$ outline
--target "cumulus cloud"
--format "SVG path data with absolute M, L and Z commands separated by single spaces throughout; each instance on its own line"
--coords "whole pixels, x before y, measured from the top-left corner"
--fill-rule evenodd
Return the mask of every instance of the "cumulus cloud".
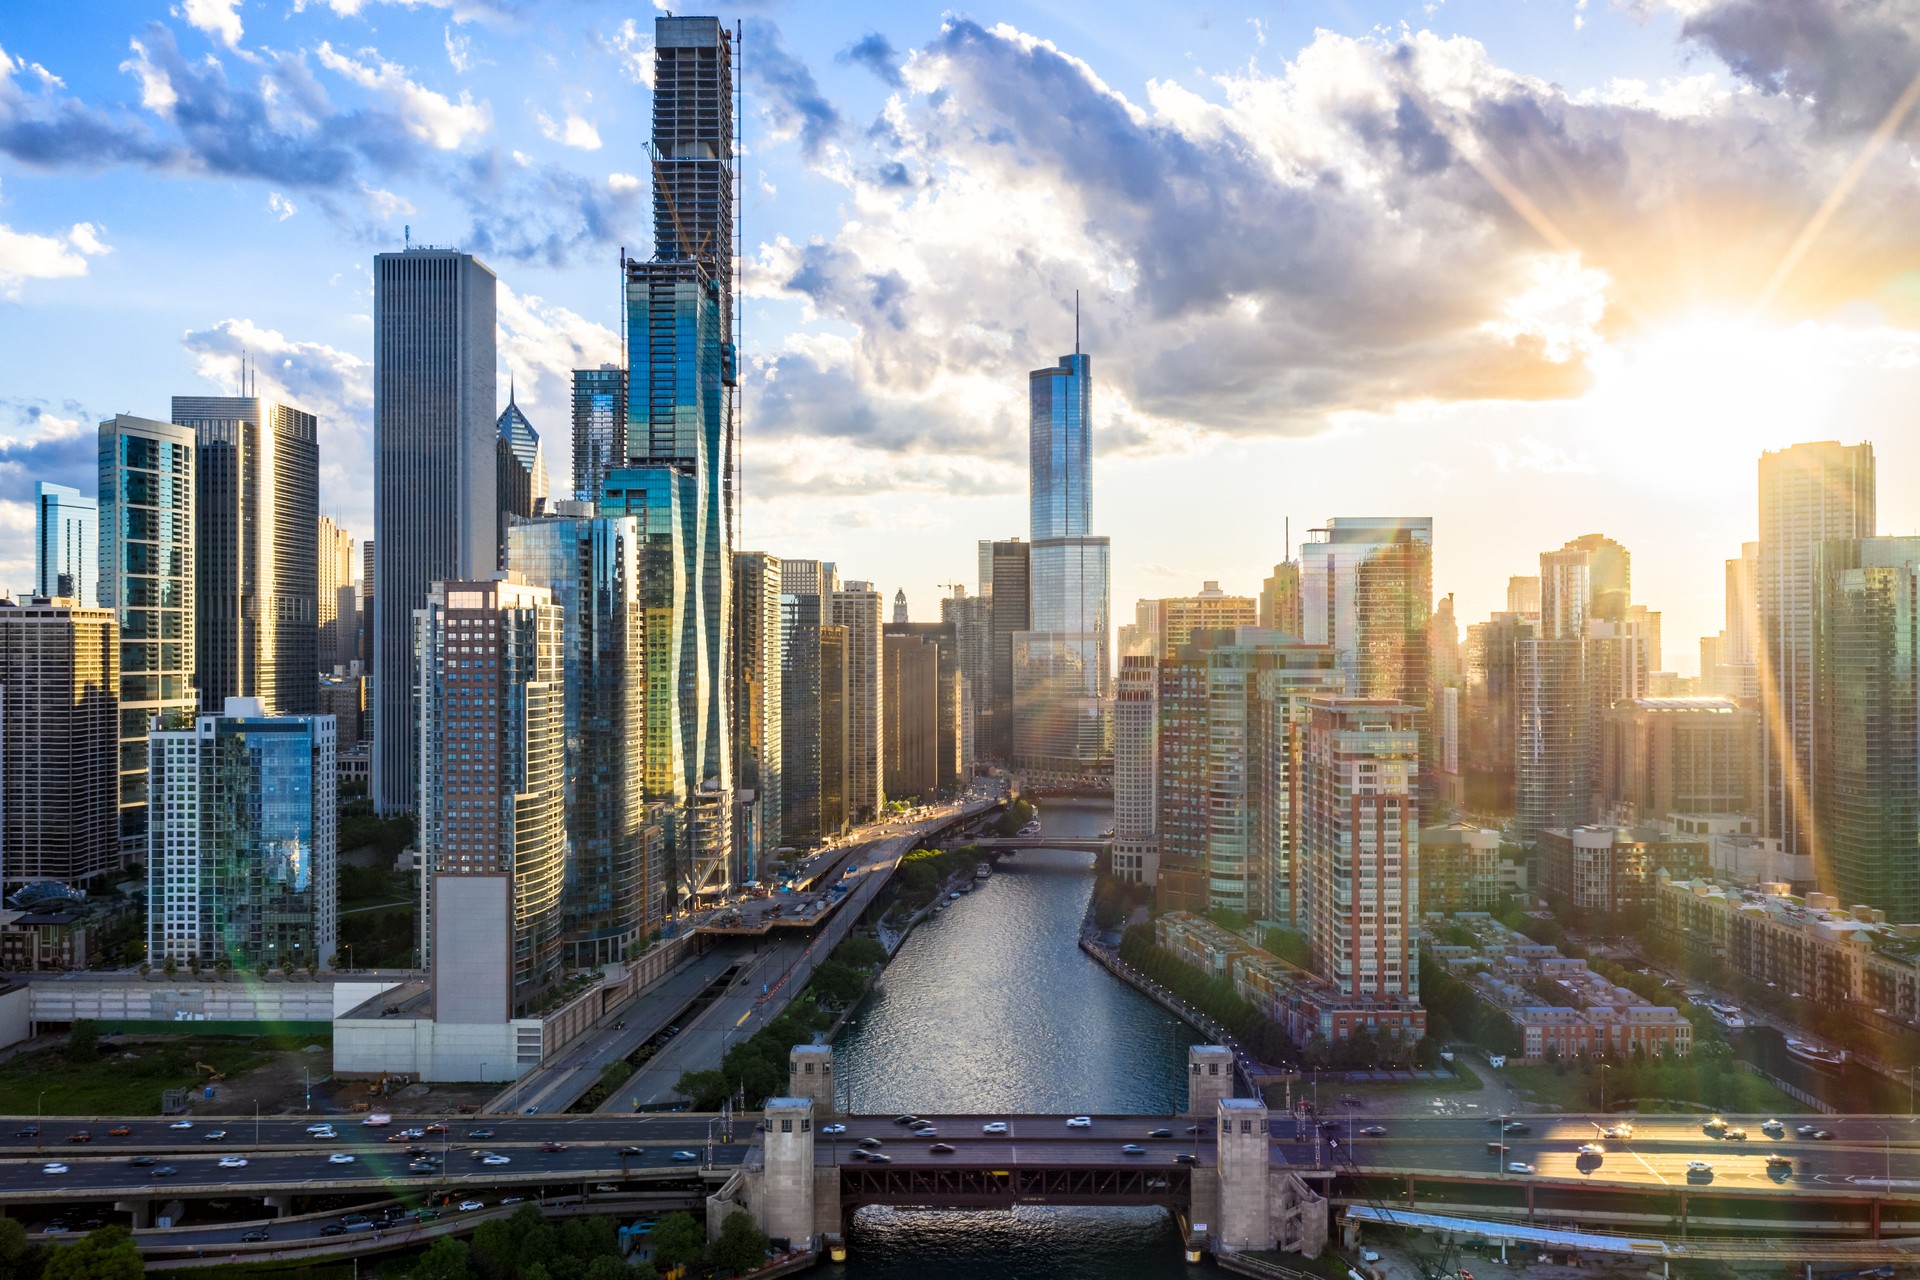
M 238 11 L 240 0 L 185 0 L 173 11 L 185 19 L 190 25 L 224 44 L 228 49 L 238 49 L 243 33 L 243 23 Z
M 1208 435 L 1298 434 L 1321 430 L 1331 415 L 1440 402 L 1569 397 L 1589 385 L 1589 354 L 1619 334 L 1707 298 L 1751 302 L 1846 165 L 1810 108 L 1790 96 L 1718 91 L 1699 80 L 1579 96 L 1498 66 L 1478 42 L 1423 34 L 1355 39 L 1322 32 L 1278 73 L 1240 68 L 1199 89 L 1158 81 L 1133 101 L 1065 50 L 1016 30 L 953 19 L 901 64 L 901 88 L 857 141 L 828 123 L 815 130 L 815 172 L 843 186 L 844 223 L 828 237 L 762 244 L 748 280 L 755 293 L 798 302 L 818 327 L 759 354 L 755 439 L 831 438 L 847 449 L 895 455 L 898 475 L 1006 452 L 1024 428 L 1023 373 L 1071 347 L 1073 291 L 1082 290 L 1102 452 L 1184 450 Z M 1920 267 L 1920 236 L 1904 213 L 1917 193 L 1914 169 L 1892 155 L 1874 165 L 1774 305 L 1813 314 Z M 1504 465 L 1539 471 L 1580 462 L 1511 446 Z
M 98 441 L 91 414 L 81 405 L 71 402 L 61 405 L 59 414 L 43 401 L 0 400 L 0 410 L 13 420 L 13 426 L 0 439 L 0 503 L 24 503 L 31 500 L 35 483 L 44 480 L 90 491 L 97 485 Z
M 813 158 L 844 126 L 838 109 L 824 95 L 808 65 L 785 49 L 776 25 L 759 19 L 748 25 L 746 36 L 755 52 L 746 62 L 746 74 L 752 91 L 749 98 L 764 112 L 778 137 L 799 137 L 804 154 Z
M 868 34 L 837 56 L 839 61 L 864 66 L 888 86 L 899 89 L 904 83 L 901 68 L 901 57 L 887 38 L 882 34 L 875 32 Z
M 1670 2 L 1682 14 L 1682 36 L 1721 59 L 1736 76 L 1766 93 L 1789 96 L 1806 103 L 1823 126 L 1846 133 L 1875 129 L 1920 75 L 1920 4 L 1907 0 L 1692 0 Z
M 48 279 L 86 275 L 89 259 L 112 251 L 103 241 L 93 223 L 74 224 L 63 236 L 20 232 L 0 223 L 0 295 L 16 297 L 23 282 L 30 279 Z
M 633 82 L 651 89 L 654 82 L 654 48 L 652 31 L 642 27 L 633 18 L 627 18 L 603 43 L 618 61 L 622 69 Z
M 362 87 L 377 92 L 393 103 L 411 133 L 441 150 L 455 150 L 491 127 L 491 112 L 485 103 L 474 104 L 470 91 L 462 90 L 457 102 L 410 79 L 406 67 L 380 58 L 376 50 L 360 50 L 362 61 L 335 51 L 329 42 L 321 42 L 316 54 L 322 65 Z
M 568 147 L 595 152 L 601 148 L 602 141 L 595 126 L 591 122 L 576 114 L 567 111 L 559 122 L 542 112 L 536 112 L 536 120 L 544 137 Z
M 297 212 L 297 206 L 290 200 L 279 192 L 270 192 L 268 203 L 269 210 L 274 213 L 279 221 L 284 221 L 294 216 Z

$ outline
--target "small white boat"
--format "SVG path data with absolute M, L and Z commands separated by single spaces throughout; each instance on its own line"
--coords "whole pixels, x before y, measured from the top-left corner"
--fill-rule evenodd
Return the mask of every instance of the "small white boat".
M 992 866 L 989 862 L 983 861 L 977 864 L 975 872 L 975 879 L 983 881 L 990 878 L 994 872 Z
M 1784 1045 L 1791 1056 L 1816 1065 L 1837 1066 L 1845 1064 L 1850 1056 L 1847 1051 L 1828 1047 L 1814 1042 L 1788 1038 Z

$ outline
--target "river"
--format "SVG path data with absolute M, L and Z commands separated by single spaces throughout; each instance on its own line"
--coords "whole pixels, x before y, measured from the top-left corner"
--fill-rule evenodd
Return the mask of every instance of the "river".
M 1076 942 L 1094 882 L 1092 857 L 1064 851 L 1026 851 L 1001 862 L 999 872 L 910 934 L 836 1046 L 836 1071 L 849 1109 L 857 1113 L 920 1112 L 1173 1113 L 1184 1101 L 1186 1052 L 1196 1034 L 1084 956 Z M 1173 1221 L 1161 1211 L 1023 1208 L 1007 1214 L 867 1209 L 858 1216 L 849 1235 L 849 1263 L 830 1270 L 851 1280 L 967 1280 L 986 1275 L 1024 1280 L 1144 1280 L 1188 1274 Z M 1041 817 L 1046 835 L 1097 835 L 1113 824 L 1109 804 L 1058 800 L 1043 802 Z

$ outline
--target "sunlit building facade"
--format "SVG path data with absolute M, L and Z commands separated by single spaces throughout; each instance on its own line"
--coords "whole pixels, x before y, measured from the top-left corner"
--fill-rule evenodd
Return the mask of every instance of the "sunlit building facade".
M 41 481 L 35 485 L 35 596 L 66 599 L 81 607 L 91 608 L 98 604 L 99 546 L 99 505 L 96 498 L 85 496 L 72 487 Z

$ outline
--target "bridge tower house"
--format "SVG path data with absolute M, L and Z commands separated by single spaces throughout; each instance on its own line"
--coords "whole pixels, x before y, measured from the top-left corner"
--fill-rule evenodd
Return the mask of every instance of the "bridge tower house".
M 1216 1251 L 1272 1250 L 1277 1243 L 1269 1203 L 1269 1155 L 1268 1110 L 1263 1100 L 1226 1097 L 1217 1101 L 1218 1202 L 1212 1236 Z
M 1219 1102 L 1235 1094 L 1234 1060 L 1230 1049 L 1216 1045 L 1194 1045 L 1189 1048 L 1189 1094 L 1186 1114 L 1202 1117 L 1212 1117 Z
M 765 1104 L 764 1168 L 753 1206 L 759 1226 L 770 1237 L 786 1239 L 796 1248 L 804 1247 L 815 1235 L 814 1102 L 808 1097 L 769 1098 Z
M 797 1045 L 790 1050 L 790 1080 L 789 1093 L 792 1097 L 810 1099 L 813 1104 L 813 1116 L 823 1119 L 838 1113 L 833 1067 L 833 1051 L 830 1045 Z

